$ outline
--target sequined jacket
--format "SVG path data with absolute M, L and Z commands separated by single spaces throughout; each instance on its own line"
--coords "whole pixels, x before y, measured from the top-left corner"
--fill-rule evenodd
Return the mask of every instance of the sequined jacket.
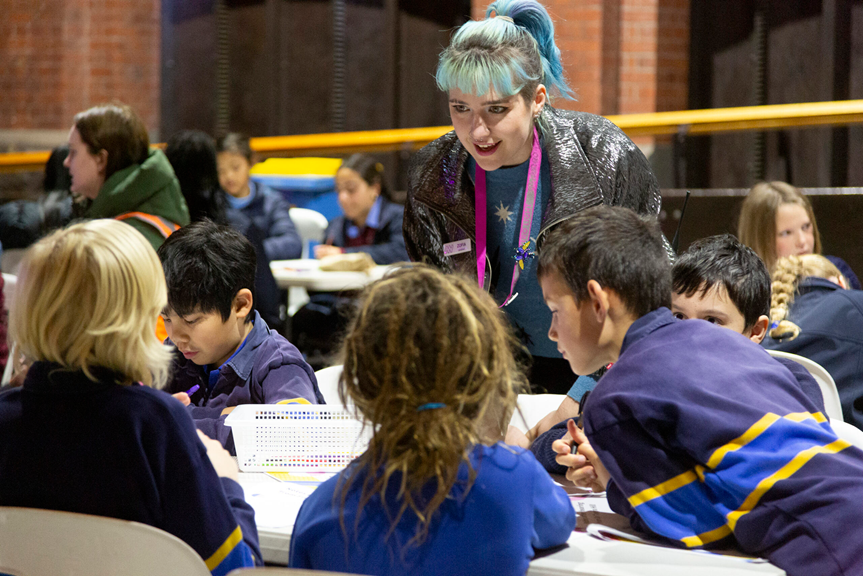
M 602 117 L 582 112 L 558 110 L 546 105 L 541 113 L 547 127 L 542 153 L 548 155 L 551 171 L 552 192 L 544 209 L 536 243 L 540 244 L 550 228 L 589 207 L 603 203 L 631 208 L 641 214 L 658 214 L 661 202 L 658 183 L 643 153 L 617 126 Z M 404 217 L 403 230 L 408 254 L 413 261 L 424 261 L 446 272 L 460 272 L 476 279 L 475 220 L 475 203 L 474 186 L 465 168 L 469 154 L 452 131 L 424 147 L 413 157 L 409 171 L 408 193 Z M 467 238 L 471 240 L 470 252 L 444 257 L 444 244 Z M 486 261 L 485 289 L 491 289 L 491 263 Z

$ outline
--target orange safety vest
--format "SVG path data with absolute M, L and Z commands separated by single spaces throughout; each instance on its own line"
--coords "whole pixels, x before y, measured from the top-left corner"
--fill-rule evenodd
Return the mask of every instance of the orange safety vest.
M 164 218 L 154 215 L 136 211 L 122 214 L 115 217 L 116 220 L 124 220 L 132 218 L 148 224 L 156 229 L 166 240 L 172 233 L 180 228 L 180 226 Z
M 179 230 L 180 226 L 168 220 L 158 216 L 136 211 L 122 214 L 115 217 L 115 219 L 120 221 L 133 218 L 153 226 L 166 240 L 174 231 Z M 162 317 L 160 315 L 157 320 L 156 335 L 160 342 L 164 342 L 167 338 L 167 334 Z

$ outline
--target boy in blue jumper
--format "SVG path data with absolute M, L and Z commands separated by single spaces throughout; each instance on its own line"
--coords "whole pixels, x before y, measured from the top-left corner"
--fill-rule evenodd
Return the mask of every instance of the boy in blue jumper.
M 859 503 L 863 498 L 863 453 L 837 437 L 826 420 L 800 388 L 790 371 L 778 370 L 775 362 L 755 343 L 705 322 L 678 322 L 670 312 L 671 276 L 658 228 L 625 209 L 601 206 L 577 214 L 549 234 L 540 250 L 538 272 L 544 296 L 553 316 L 550 334 L 576 373 L 590 373 L 611 362 L 616 363 L 594 390 L 584 410 L 584 432 L 568 423 L 578 451 L 574 453 L 563 442 L 556 443 L 558 462 L 569 467 L 567 478 L 606 492 L 612 509 L 629 518 L 634 527 L 686 547 L 737 545 L 747 553 L 765 556 L 790 574 L 859 574 L 863 568 L 863 528 L 858 521 Z
M 172 234 L 159 250 L 167 285 L 168 303 L 162 314 L 170 344 L 176 347 L 174 369 L 168 390 L 186 405 L 199 430 L 218 440 L 234 455 L 234 444 L 230 429 L 224 425 L 225 419 L 235 406 L 242 404 L 324 403 L 312 370 L 295 347 L 277 332 L 270 329 L 254 308 L 255 251 L 248 239 L 231 228 L 205 220 L 183 228 Z
M 671 312 L 680 320 L 700 319 L 734 331 L 758 344 L 762 341 L 767 332 L 771 293 L 770 277 L 765 265 L 756 253 L 728 233 L 701 239 L 691 244 L 687 251 L 678 258 L 672 269 Z M 529 448 L 549 472 L 564 474 L 566 469 L 555 462 L 552 443 L 561 438 L 571 442 L 571 437 L 567 436 L 567 420 L 574 416 L 566 415 L 546 432 L 539 435 Z M 815 405 L 819 412 L 824 413 L 824 401 L 819 385 L 803 366 L 791 359 L 773 358 L 776 362 L 786 367 L 795 377 L 802 390 Z M 590 381 L 589 390 L 593 390 L 597 381 L 589 377 L 579 377 L 579 381 Z

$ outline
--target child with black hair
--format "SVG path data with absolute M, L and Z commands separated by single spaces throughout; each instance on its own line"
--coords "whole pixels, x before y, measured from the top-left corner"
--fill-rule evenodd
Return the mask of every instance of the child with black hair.
M 611 509 L 628 517 L 634 527 L 686 547 L 737 545 L 746 553 L 762 555 L 790 574 L 860 574 L 863 569 L 863 527 L 859 522 L 859 503 L 863 497 L 863 452 L 838 437 L 792 377 L 751 341 L 705 322 L 679 322 L 670 312 L 671 276 L 659 229 L 625 208 L 599 206 L 580 213 L 549 233 L 540 251 L 538 273 L 544 297 L 553 315 L 549 336 L 556 341 L 576 373 L 589 373 L 610 362 L 616 363 L 602 378 L 584 407 L 583 432 L 570 419 L 568 426 L 577 448 L 559 440 L 554 446 L 570 480 L 607 492 Z
M 250 172 L 255 160 L 248 136 L 236 133 L 230 133 L 217 140 L 216 145 L 219 184 L 227 194 L 228 209 L 227 216 L 230 223 L 249 237 L 251 228 L 256 228 L 263 241 L 263 247 L 267 261 L 300 258 L 302 251 L 302 241 L 290 216 L 288 203 L 279 193 L 268 187 L 251 179 Z
M 173 376 L 167 389 L 187 405 L 198 429 L 217 439 L 230 451 L 235 452 L 230 429 L 223 424 L 227 415 L 239 404 L 324 403 L 313 372 L 294 345 L 270 328 L 254 308 L 255 250 L 246 237 L 229 227 L 204 220 L 185 227 L 171 235 L 158 251 L 164 270 L 167 285 L 168 303 L 162 314 L 170 343 L 176 347 Z
M 759 344 L 767 334 L 771 290 L 770 277 L 763 262 L 752 249 L 742 244 L 733 235 L 725 234 L 697 240 L 677 259 L 672 269 L 671 312 L 680 320 L 700 319 L 732 330 Z M 566 469 L 554 461 L 553 442 L 559 439 L 571 441 L 567 431 L 566 417 L 536 438 L 529 448 L 549 472 L 564 474 Z M 822 414 L 825 412 L 823 396 L 818 384 L 804 367 L 790 359 L 774 358 L 794 375 L 800 387 Z
M 511 352 L 517 346 L 495 302 L 472 281 L 421 266 L 397 270 L 369 288 L 344 343 L 344 371 L 340 381 L 340 397 L 352 399 L 374 433 L 367 450 L 338 476 L 323 483 L 302 505 L 297 517 L 290 547 L 290 567 L 368 574 L 524 575 L 535 550 L 564 544 L 575 526 L 575 512 L 562 487 L 556 486 L 530 453 L 498 442 L 515 406 L 517 392 L 525 386 L 525 379 Z
M 740 333 L 759 345 L 767 334 L 771 297 L 771 280 L 765 264 L 752 249 L 742 244 L 733 235 L 725 234 L 702 239 L 693 243 L 675 263 L 672 269 L 672 313 L 679 319 L 701 319 Z M 805 368 L 793 360 L 776 357 L 776 361 L 791 371 L 803 391 L 820 411 L 824 413 L 824 400 L 819 385 Z

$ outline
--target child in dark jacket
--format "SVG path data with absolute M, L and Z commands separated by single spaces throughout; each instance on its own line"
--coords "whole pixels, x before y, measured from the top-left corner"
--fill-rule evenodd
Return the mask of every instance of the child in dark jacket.
M 705 322 L 680 322 L 671 314 L 671 276 L 659 229 L 627 209 L 601 206 L 582 212 L 549 233 L 540 251 L 538 271 L 544 297 L 554 316 L 549 335 L 559 345 L 575 373 L 588 374 L 611 362 L 615 363 L 598 384 L 584 407 L 584 432 L 570 420 L 568 426 L 578 450 L 563 441 L 555 442 L 559 463 L 568 466 L 567 478 L 606 492 L 612 509 L 629 518 L 634 527 L 686 547 L 737 545 L 745 552 L 764 556 L 792 576 L 808 574 L 859 574 L 863 568 L 863 529 L 857 520 L 859 503 L 863 497 L 863 452 L 836 436 L 827 420 L 801 390 L 791 373 L 782 369 L 755 343 Z
M 56 232 L 35 244 L 23 260 L 11 322 L 12 333 L 21 350 L 33 361 L 22 386 L 0 394 L 0 506 L 34 507 L 104 516 L 148 524 L 182 539 L 200 555 L 214 575 L 224 575 L 236 568 L 253 566 L 260 556 L 253 509 L 245 502 L 237 477 L 237 465 L 217 442 L 199 433 L 182 405 L 160 390 L 168 376 L 171 355 L 155 336 L 156 317 L 165 304 L 165 285 L 158 257 L 143 235 L 120 221 L 103 219 L 84 222 Z M 58 481 L 57 471 L 63 471 L 62 481 Z
M 393 202 L 383 179 L 383 166 L 371 157 L 363 154 L 354 154 L 345 160 L 337 172 L 335 178 L 339 204 L 345 214 L 330 221 L 326 233 L 326 243 L 315 247 L 315 257 L 320 258 L 330 255 L 344 253 L 365 252 L 378 264 L 388 264 L 409 260 L 402 231 L 404 207 Z
M 772 323 L 769 337 L 762 343 L 766 348 L 800 355 L 815 361 L 827 370 L 835 381 L 840 397 L 844 421 L 863 429 L 863 330 L 863 291 L 848 289 L 849 282 L 833 262 L 822 256 L 810 254 L 780 258 L 777 262 L 773 277 L 771 316 Z
M 742 244 L 733 236 L 727 234 L 698 240 L 676 261 L 672 269 L 672 312 L 679 320 L 700 319 L 732 330 L 759 344 L 767 334 L 771 286 L 770 277 L 763 262 L 753 250 Z M 572 440 L 567 435 L 567 417 L 559 418 L 559 423 L 537 437 L 530 447 L 539 460 L 549 472 L 564 474 L 566 469 L 555 462 L 552 445 L 557 439 Z M 774 358 L 794 375 L 802 390 L 823 414 L 824 402 L 819 385 L 805 368 L 798 363 L 784 358 Z M 580 376 L 579 381 L 589 381 L 591 390 L 597 385 L 595 380 Z
M 275 331 L 270 329 L 254 308 L 255 250 L 247 239 L 232 228 L 205 220 L 185 227 L 171 235 L 159 250 L 167 285 L 168 303 L 162 313 L 170 343 L 176 347 L 174 370 L 168 390 L 186 404 L 198 428 L 219 441 L 233 454 L 234 446 L 230 428 L 224 425 L 225 419 L 235 406 L 242 404 L 323 403 L 313 371 L 293 345 Z
M 267 261 L 299 258 L 302 252 L 302 241 L 290 216 L 288 202 L 278 193 L 266 186 L 251 180 L 250 173 L 254 157 L 247 137 L 236 133 L 230 133 L 217 141 L 217 160 L 219 183 L 228 195 L 228 219 L 233 226 L 248 236 L 253 226 L 263 238 L 263 245 Z

